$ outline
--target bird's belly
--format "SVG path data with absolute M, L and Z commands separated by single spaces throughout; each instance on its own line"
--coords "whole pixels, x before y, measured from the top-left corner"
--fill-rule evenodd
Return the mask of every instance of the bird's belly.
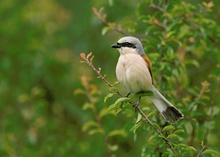
M 150 73 L 148 69 L 147 64 L 144 60 L 140 55 L 132 54 L 126 54 L 128 55 L 123 55 L 119 57 L 118 63 L 116 69 L 116 75 L 119 81 L 121 82 L 128 92 L 132 93 L 136 93 L 142 91 L 146 91 L 151 90 L 152 86 L 152 81 Z

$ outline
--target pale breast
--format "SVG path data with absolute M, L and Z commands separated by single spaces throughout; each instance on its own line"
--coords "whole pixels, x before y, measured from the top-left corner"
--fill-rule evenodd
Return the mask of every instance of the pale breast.
M 128 92 L 133 93 L 138 93 L 136 92 L 151 90 L 152 85 L 152 81 L 151 76 L 149 70 L 145 61 L 140 55 L 136 54 L 128 54 L 124 55 L 121 55 L 118 60 L 118 62 L 116 68 L 116 73 L 117 79 L 121 82 Z

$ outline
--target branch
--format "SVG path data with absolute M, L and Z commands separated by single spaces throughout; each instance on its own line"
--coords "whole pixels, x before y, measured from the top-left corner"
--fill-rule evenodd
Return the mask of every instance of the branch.
M 166 14 L 166 10 L 164 10 L 164 9 L 160 7 L 155 5 L 156 4 L 151 4 L 150 7 L 151 8 L 158 10 L 164 14 Z
M 93 12 L 96 16 L 97 17 L 105 24 L 113 30 L 120 33 L 120 34 L 125 35 L 129 35 L 127 33 L 123 32 L 121 26 L 119 25 L 114 24 L 116 23 L 111 23 L 106 20 L 106 14 L 103 15 L 101 14 L 104 9 L 103 7 L 98 10 L 96 9 L 98 8 L 93 7 L 92 10 Z
M 139 105 L 137 105 L 134 101 L 130 100 L 129 99 L 129 103 L 134 107 L 136 111 L 142 115 L 143 118 L 144 116 L 144 121 L 148 123 L 160 136 L 161 134 L 163 138 L 162 138 L 163 140 L 169 147 L 174 154 L 177 154 L 174 149 L 173 144 L 164 137 L 163 136 L 162 131 L 156 127 L 155 126 L 147 117 L 144 112 L 140 109 Z M 92 63 L 94 56 L 91 57 L 92 53 L 91 51 L 87 56 L 83 53 L 80 54 L 81 58 L 85 61 L 80 61 L 85 63 L 87 64 L 97 73 L 98 77 L 99 78 L 103 80 L 109 87 L 113 87 L 113 85 L 106 80 L 104 76 L 100 73 L 101 69 L 99 67 L 99 70 L 95 68 L 93 64 Z M 114 91 L 121 97 L 126 97 L 122 95 L 118 90 L 119 89 L 114 88 Z
M 203 145 L 201 151 L 198 153 L 196 157 L 201 157 L 202 154 L 206 149 L 207 148 L 206 145 Z

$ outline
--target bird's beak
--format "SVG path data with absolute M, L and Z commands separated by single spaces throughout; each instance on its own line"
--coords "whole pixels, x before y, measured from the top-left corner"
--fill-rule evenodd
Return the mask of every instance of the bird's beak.
M 121 48 L 121 46 L 117 43 L 110 46 L 113 48 Z

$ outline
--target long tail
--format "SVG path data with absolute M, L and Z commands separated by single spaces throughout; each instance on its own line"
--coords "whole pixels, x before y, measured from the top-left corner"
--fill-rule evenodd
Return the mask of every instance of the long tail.
M 152 84 L 152 91 L 154 95 L 155 96 L 150 97 L 150 98 L 159 111 L 165 119 L 169 122 L 173 123 L 179 120 L 184 118 L 184 115 L 173 105 L 155 88 Z

